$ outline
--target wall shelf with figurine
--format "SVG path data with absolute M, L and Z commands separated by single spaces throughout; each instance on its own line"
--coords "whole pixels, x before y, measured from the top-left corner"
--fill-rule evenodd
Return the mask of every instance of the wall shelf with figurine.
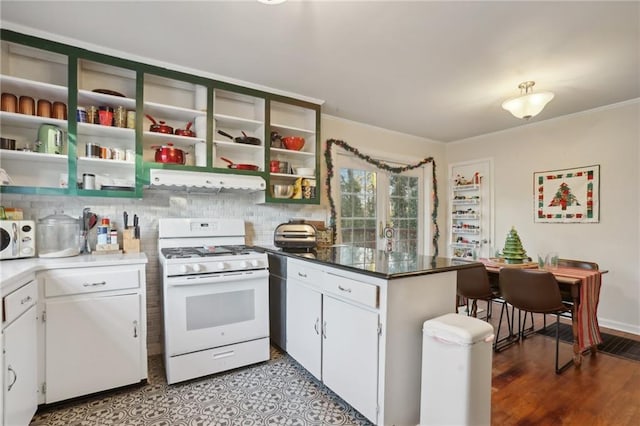
M 475 260 L 489 255 L 491 236 L 491 192 L 488 184 L 491 167 L 484 163 L 469 162 L 450 165 L 450 179 L 448 227 L 449 231 L 448 253 L 451 258 L 465 260 Z

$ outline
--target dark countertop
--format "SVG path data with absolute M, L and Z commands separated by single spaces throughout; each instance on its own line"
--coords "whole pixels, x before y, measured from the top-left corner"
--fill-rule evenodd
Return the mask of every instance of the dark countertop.
M 289 253 L 274 247 L 256 246 L 255 249 L 262 249 L 267 252 L 305 260 L 310 262 L 385 279 L 394 279 L 449 271 L 481 265 L 482 263 L 456 260 L 448 258 L 427 256 L 408 253 L 390 252 L 353 246 L 336 246 L 316 249 L 313 258 L 306 253 Z

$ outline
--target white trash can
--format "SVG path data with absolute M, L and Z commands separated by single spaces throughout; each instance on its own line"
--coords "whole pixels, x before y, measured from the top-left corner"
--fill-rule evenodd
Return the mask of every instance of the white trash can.
M 424 322 L 423 328 L 422 366 L 420 420 L 420 426 L 467 425 L 491 425 L 491 391 L 493 327 L 489 323 L 469 316 L 451 313 Z

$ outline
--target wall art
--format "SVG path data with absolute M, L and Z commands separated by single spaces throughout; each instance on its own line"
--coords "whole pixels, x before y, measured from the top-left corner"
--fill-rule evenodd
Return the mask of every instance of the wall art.
M 535 197 L 534 222 L 543 223 L 599 223 L 599 164 L 577 168 L 538 172 L 534 172 L 534 191 Z

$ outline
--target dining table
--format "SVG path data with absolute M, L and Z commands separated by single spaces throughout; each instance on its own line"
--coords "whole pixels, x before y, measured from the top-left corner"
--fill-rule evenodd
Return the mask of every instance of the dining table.
M 571 313 L 573 340 L 573 359 L 576 366 L 581 364 L 583 354 L 590 350 L 593 355 L 597 352 L 597 345 L 603 343 L 597 319 L 597 309 L 602 279 L 602 274 L 609 272 L 605 270 L 597 270 L 558 266 L 546 269 L 554 275 L 562 293 L 569 295 L 571 302 Z M 530 269 L 539 269 L 538 263 L 534 262 L 519 264 L 508 264 L 483 258 L 478 260 L 485 265 L 492 286 L 498 287 L 499 272 L 503 267 L 514 267 Z

